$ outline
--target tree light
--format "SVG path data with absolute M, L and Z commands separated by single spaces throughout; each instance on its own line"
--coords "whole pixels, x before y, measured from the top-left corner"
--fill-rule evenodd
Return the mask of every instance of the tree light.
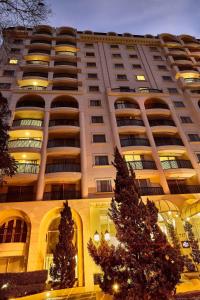
M 6 289 L 7 288 L 9 284 L 7 283 L 6 283 L 2 285 L 1 288 L 2 289 Z
M 110 239 L 110 232 L 109 234 L 108 230 L 106 230 L 104 235 L 104 239 L 107 241 L 111 240 Z
M 99 242 L 100 241 L 100 237 L 98 232 L 96 231 L 94 235 L 94 240 L 95 242 Z
M 46 295 L 48 298 L 50 296 L 50 292 L 47 292 Z
M 118 292 L 119 290 L 119 285 L 120 284 L 116 283 L 115 284 L 114 283 L 112 287 L 114 291 L 114 292 Z

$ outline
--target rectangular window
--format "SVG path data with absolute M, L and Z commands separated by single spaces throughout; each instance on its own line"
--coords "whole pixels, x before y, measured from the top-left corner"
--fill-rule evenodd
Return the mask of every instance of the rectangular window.
M 93 137 L 93 143 L 105 143 L 106 141 L 106 139 L 105 134 L 94 134 Z
M 185 107 L 184 103 L 181 101 L 174 101 L 174 106 L 177 107 Z
M 11 58 L 9 61 L 9 64 L 18 64 L 18 59 Z
M 92 92 L 99 92 L 99 86 L 89 86 L 89 91 Z
M 85 47 L 89 48 L 93 48 L 94 46 L 94 44 L 89 43 L 85 43 Z
M 96 63 L 94 62 L 87 62 L 87 67 L 96 67 Z
M 114 64 L 114 67 L 117 68 L 124 68 L 124 65 L 122 64 Z
M 117 80 L 127 80 L 127 76 L 124 74 L 117 74 Z
M 95 165 L 109 165 L 108 156 L 102 155 L 98 156 L 95 156 Z
M 95 53 L 93 52 L 86 52 L 85 56 L 86 55 L 88 57 L 95 57 Z
M 153 58 L 155 60 L 161 60 L 159 61 L 163 60 L 161 56 L 154 55 Z
M 200 138 L 198 134 L 188 134 L 189 140 L 192 141 L 200 141 Z
M 143 67 L 139 64 L 132 64 L 133 69 L 141 69 Z
M 139 81 L 145 81 L 146 80 L 144 75 L 136 75 L 136 79 Z
M 167 67 L 164 65 L 159 65 L 157 66 L 159 70 L 167 70 Z
M 10 83 L 0 83 L 0 89 L 10 89 L 11 85 Z
M 97 79 L 97 74 L 95 73 L 88 73 L 87 76 L 88 74 L 88 79 Z
M 131 54 L 130 53 L 129 58 L 136 59 L 139 57 L 135 54 Z
M 101 105 L 101 100 L 90 100 L 90 106 L 96 107 L 100 107 Z
M 165 81 L 172 81 L 172 78 L 169 76 L 162 76 L 162 79 Z
M 15 72 L 14 70 L 5 70 L 4 69 L 3 76 L 13 76 Z
M 103 116 L 92 116 L 91 118 L 91 122 L 94 123 L 103 123 Z
M 135 50 L 135 45 L 127 45 L 126 48 L 128 50 Z
M 110 179 L 109 180 L 105 180 L 103 179 L 101 180 L 96 180 L 97 188 L 97 192 L 112 192 L 112 183 Z
M 188 116 L 181 116 L 180 118 L 182 123 L 193 123 L 191 118 Z
M 118 46 L 119 45 L 114 44 L 110 45 L 110 48 L 114 49 L 118 49 L 120 47 Z
M 177 94 L 178 92 L 179 91 L 175 88 L 168 88 L 169 95 L 170 94 Z
M 200 153 L 196 153 L 196 154 L 198 161 L 199 163 L 200 161 Z
M 119 53 L 113 53 L 112 56 L 114 58 L 121 58 L 121 54 Z

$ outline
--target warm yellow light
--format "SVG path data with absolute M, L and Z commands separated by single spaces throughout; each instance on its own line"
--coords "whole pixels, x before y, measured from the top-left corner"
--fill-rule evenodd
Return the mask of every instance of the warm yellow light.
M 188 217 L 187 216 L 186 221 L 190 221 L 190 218 Z
M 105 241 L 109 241 L 110 239 L 110 234 L 106 229 L 105 235 L 104 233 L 104 237 Z
M 26 137 L 27 136 L 30 136 L 30 132 L 25 132 Z
M 96 231 L 94 235 L 94 240 L 95 242 L 99 242 L 100 241 L 100 237 L 98 232 Z
M 37 82 L 34 81 L 33 84 L 35 86 L 37 86 Z
M 18 60 L 16 59 L 10 59 L 9 62 L 9 64 L 17 64 L 18 62 Z
M 22 154 L 22 158 L 26 158 L 28 156 L 26 154 Z
M 140 81 L 145 81 L 145 76 L 143 75 L 136 75 L 137 80 Z
M 119 290 L 119 284 L 116 283 L 112 285 L 114 286 L 112 287 L 115 292 L 118 292 Z

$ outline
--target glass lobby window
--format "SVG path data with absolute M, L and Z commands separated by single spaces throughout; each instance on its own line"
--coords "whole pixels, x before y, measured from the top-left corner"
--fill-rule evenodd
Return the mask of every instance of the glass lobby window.
M 26 242 L 27 234 L 27 225 L 25 221 L 20 219 L 11 219 L 13 220 L 9 220 L 0 226 L 0 243 L 10 243 L 21 242 L 25 243 Z

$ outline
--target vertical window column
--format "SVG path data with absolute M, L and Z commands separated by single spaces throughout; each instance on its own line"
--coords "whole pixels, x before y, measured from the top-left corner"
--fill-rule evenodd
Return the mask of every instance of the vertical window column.
M 121 153 L 121 147 L 119 135 L 118 130 L 116 119 L 114 104 L 114 101 L 111 101 L 113 100 L 108 98 L 109 114 L 111 124 L 111 128 L 114 144 L 115 148 L 116 146 Z
M 152 155 L 154 159 L 158 170 L 159 170 L 160 181 L 162 188 L 163 186 L 164 193 L 168 194 L 170 193 L 167 181 L 162 167 L 161 164 L 159 156 L 157 152 L 157 149 L 152 132 L 148 120 L 145 109 L 144 103 L 139 103 L 142 118 L 145 125 L 147 137 L 148 137 L 152 150 Z
M 45 108 L 44 125 L 43 136 L 43 140 L 41 152 L 40 169 L 38 177 L 37 187 L 36 196 L 36 200 L 41 200 L 43 199 L 43 195 L 45 182 L 45 174 L 47 155 L 47 148 L 48 136 L 48 132 L 50 113 L 50 108 L 46 109 Z
M 81 110 L 79 114 L 80 126 L 80 135 L 81 153 L 81 188 L 82 198 L 87 198 L 88 196 L 88 188 L 87 171 L 87 158 L 86 139 L 86 134 L 85 129 L 86 127 L 85 122 L 85 118 L 83 110 L 82 112 Z

